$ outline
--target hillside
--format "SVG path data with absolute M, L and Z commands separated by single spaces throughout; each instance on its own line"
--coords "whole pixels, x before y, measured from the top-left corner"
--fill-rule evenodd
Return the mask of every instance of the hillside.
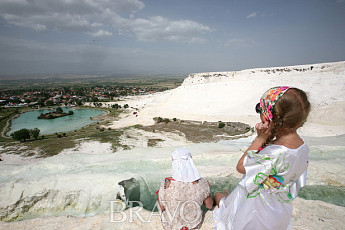
M 328 63 L 296 66 L 253 69 L 231 72 L 223 72 L 201 73 L 190 74 L 178 88 L 161 93 L 142 97 L 134 97 L 125 102 L 139 110 L 136 116 L 127 115 L 119 122 L 114 122 L 113 127 L 138 124 L 147 125 L 153 124 L 152 118 L 160 116 L 164 117 L 203 121 L 230 121 L 247 123 L 253 126 L 258 120 L 254 107 L 260 97 L 268 88 L 279 85 L 286 85 L 300 88 L 307 92 L 312 105 L 312 111 L 310 116 L 306 125 L 308 128 L 306 135 L 315 135 L 319 136 L 330 135 L 345 134 L 345 62 L 337 62 L 333 63 Z

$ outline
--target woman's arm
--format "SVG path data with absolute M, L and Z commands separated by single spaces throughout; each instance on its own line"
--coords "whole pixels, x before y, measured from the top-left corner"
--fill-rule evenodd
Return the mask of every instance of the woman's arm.
M 159 198 L 159 194 L 157 199 L 158 203 L 158 204 L 162 212 L 165 211 L 165 207 L 160 203 Z
M 261 146 L 265 143 L 268 137 L 270 136 L 271 132 L 271 127 L 272 127 L 271 123 L 265 122 L 266 123 L 261 122 L 255 125 L 255 127 L 257 132 L 257 136 L 249 147 L 242 156 L 238 162 L 236 168 L 239 173 L 244 174 L 246 173 L 245 169 L 243 165 L 244 158 L 246 157 L 248 151 L 253 150 L 260 150 Z

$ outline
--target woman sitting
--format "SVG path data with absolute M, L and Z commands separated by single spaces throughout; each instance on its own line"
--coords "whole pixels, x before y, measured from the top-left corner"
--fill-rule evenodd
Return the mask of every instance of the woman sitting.
M 213 201 L 210 192 L 208 181 L 202 178 L 192 159 L 190 151 L 185 148 L 179 148 L 172 152 L 172 162 L 173 176 L 165 179 L 161 184 L 158 196 L 158 201 L 161 212 L 161 221 L 164 229 L 169 230 L 175 229 L 179 230 L 196 229 L 200 228 L 203 218 L 203 213 L 201 209 L 202 204 L 205 204 L 206 208 L 211 209 L 213 205 Z

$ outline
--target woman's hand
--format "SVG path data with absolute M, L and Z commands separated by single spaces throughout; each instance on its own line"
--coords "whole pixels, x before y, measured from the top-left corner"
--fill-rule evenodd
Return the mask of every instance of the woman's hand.
M 264 143 L 271 134 L 272 128 L 272 123 L 267 121 L 263 122 L 257 123 L 255 127 L 257 132 L 257 138 L 263 142 Z

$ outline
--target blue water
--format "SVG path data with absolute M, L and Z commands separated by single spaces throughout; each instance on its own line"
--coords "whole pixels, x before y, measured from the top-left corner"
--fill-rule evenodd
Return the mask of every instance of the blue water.
M 53 112 L 55 110 L 46 110 L 48 109 L 32 111 L 23 113 L 17 118 L 12 121 L 11 130 L 6 134 L 9 135 L 16 131 L 24 128 L 31 129 L 37 128 L 41 130 L 40 134 L 43 135 L 52 134 L 60 132 L 66 132 L 76 130 L 88 125 L 96 121 L 97 120 L 91 120 L 90 117 L 95 117 L 105 113 L 105 111 L 93 109 L 72 109 L 63 107 L 63 111 L 68 113 L 71 109 L 75 114 L 53 119 L 40 119 L 36 118 L 42 113 Z

